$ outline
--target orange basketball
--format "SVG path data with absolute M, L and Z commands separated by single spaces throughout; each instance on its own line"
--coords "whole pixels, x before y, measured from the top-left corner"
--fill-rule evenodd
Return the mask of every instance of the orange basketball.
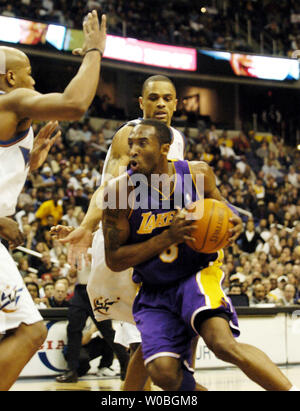
M 234 225 L 229 220 L 233 215 L 232 210 L 223 202 L 213 199 L 205 199 L 195 202 L 196 207 L 198 208 L 201 216 L 196 222 L 197 228 L 193 232 L 192 236 L 196 239 L 196 242 L 186 241 L 189 247 L 198 252 L 205 253 L 213 253 L 228 245 L 229 231 Z M 204 213 L 200 213 L 202 209 Z

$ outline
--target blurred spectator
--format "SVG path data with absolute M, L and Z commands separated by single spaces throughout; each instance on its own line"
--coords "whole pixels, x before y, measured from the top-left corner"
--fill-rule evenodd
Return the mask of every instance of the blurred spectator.
M 296 168 L 294 166 L 290 166 L 289 171 L 287 175 L 288 176 L 288 180 L 294 187 L 299 188 L 300 188 L 300 174 L 296 172 Z
M 54 283 L 52 282 L 45 282 L 43 286 L 44 297 L 48 299 L 48 303 L 49 303 L 49 299 L 54 296 Z
M 288 280 L 287 276 L 282 275 L 277 278 L 277 288 L 276 288 L 272 290 L 272 294 L 278 299 L 278 301 L 284 298 L 284 295 L 283 290 L 288 281 Z
M 259 243 L 260 242 L 264 243 L 264 240 L 259 233 L 255 230 L 255 226 L 253 221 L 249 220 L 246 225 L 246 230 L 240 236 L 238 240 L 238 243 L 241 250 L 248 253 L 254 253 Z
M 52 192 L 52 199 L 45 202 L 41 204 L 36 213 L 36 218 L 40 219 L 41 220 L 41 224 L 45 226 L 49 225 L 49 221 L 48 217 L 51 216 L 53 219 L 52 225 L 57 225 L 61 219 L 63 215 L 63 209 L 61 199 L 60 201 L 56 191 Z
M 270 302 L 269 298 L 267 296 L 267 291 L 264 285 L 262 284 L 256 284 L 253 288 L 253 294 L 251 299 L 250 300 L 250 306 L 254 306 L 262 304 L 269 304 Z
M 232 303 L 235 307 L 244 306 L 244 307 L 249 306 L 249 299 L 247 295 L 239 291 L 240 287 L 237 285 L 233 285 L 230 287 L 230 291 L 228 295 L 228 296 L 231 300 Z
M 283 291 L 283 295 L 282 298 L 279 299 L 278 304 L 279 305 L 289 306 L 290 305 L 294 305 L 295 303 L 296 289 L 294 285 L 288 283 L 286 284 L 285 284 L 282 291 Z
M 75 208 L 73 206 L 69 205 L 66 208 L 66 214 L 62 216 L 62 221 L 65 221 L 67 226 L 76 227 L 78 226 L 78 223 L 76 217 L 74 216 L 75 212 Z
M 75 270 L 75 281 L 70 281 L 70 276 L 68 275 L 65 277 L 61 277 L 60 275 L 56 281 L 56 283 L 61 282 L 59 283 L 63 283 L 67 290 L 65 299 L 68 301 L 73 297 L 75 285 L 77 278 L 77 273 Z
M 71 267 L 70 266 L 67 262 L 67 257 L 65 254 L 61 253 L 58 258 L 58 263 L 57 268 L 58 266 L 58 273 L 60 277 L 66 277 L 69 272 Z
M 40 297 L 38 285 L 34 282 L 27 282 L 26 285 L 27 288 L 37 308 L 42 309 L 48 308 L 47 307 L 47 306 Z
M 48 299 L 50 307 L 54 308 L 65 307 L 69 307 L 70 303 L 66 300 L 67 294 L 67 288 L 65 284 L 59 281 L 57 281 L 54 286 L 54 291 L 53 296 Z
M 18 269 L 20 273 L 22 276 L 23 277 L 27 276 L 29 273 L 29 268 L 28 259 L 25 257 L 24 257 L 19 260 Z
M 38 271 L 38 275 L 40 278 L 43 274 L 47 273 L 50 273 L 52 268 L 52 264 L 49 251 L 47 251 L 42 253 L 41 262 L 43 262 L 39 264 Z

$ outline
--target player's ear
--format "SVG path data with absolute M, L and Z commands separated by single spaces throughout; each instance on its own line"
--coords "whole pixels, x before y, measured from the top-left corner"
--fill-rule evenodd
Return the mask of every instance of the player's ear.
M 143 111 L 144 107 L 143 101 L 143 97 L 141 95 L 139 98 L 139 105 L 141 110 Z
M 166 144 L 162 144 L 161 149 L 161 154 L 167 156 L 170 148 L 170 144 L 168 143 L 164 143 Z
M 175 99 L 174 111 L 178 110 L 177 109 L 178 99 Z
M 16 77 L 15 73 L 11 70 L 8 70 L 6 74 L 6 81 L 8 84 L 8 85 L 13 87 L 15 85 L 16 81 Z

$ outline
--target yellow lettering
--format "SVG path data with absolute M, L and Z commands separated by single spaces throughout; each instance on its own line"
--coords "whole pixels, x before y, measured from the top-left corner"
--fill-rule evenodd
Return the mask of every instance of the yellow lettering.
M 137 232 L 137 234 L 150 234 L 156 228 L 164 227 L 170 225 L 172 221 L 175 214 L 175 211 L 168 211 L 170 212 L 163 213 L 156 215 L 151 213 L 151 212 L 142 214 L 142 221 L 139 228 Z
M 167 215 L 165 223 L 165 227 L 166 226 L 170 225 L 172 221 L 175 214 L 175 211 L 171 211 L 165 214 L 167 214 Z
M 152 233 L 152 232 L 156 227 L 156 222 L 155 215 L 151 215 L 151 216 L 148 221 L 145 228 L 146 233 Z
M 167 213 L 160 213 L 162 214 L 158 214 L 156 220 L 156 228 L 161 227 L 163 227 L 167 224 L 165 224 L 165 220 Z
M 147 213 L 143 213 L 142 215 L 143 219 L 141 223 L 138 232 L 137 230 L 137 234 L 144 234 L 146 233 L 145 230 L 146 225 L 150 216 L 151 216 L 151 212 Z

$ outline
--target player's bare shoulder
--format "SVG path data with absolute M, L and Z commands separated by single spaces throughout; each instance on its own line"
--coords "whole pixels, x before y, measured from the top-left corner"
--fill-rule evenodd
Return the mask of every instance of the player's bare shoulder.
M 132 185 L 129 184 L 130 177 L 126 171 L 119 176 L 112 179 L 108 182 L 104 190 L 103 196 L 104 200 L 104 209 L 109 208 L 107 209 L 111 209 L 128 210 L 128 197 L 130 193 L 133 189 Z
M 23 100 L 26 99 L 39 95 L 39 93 L 34 90 L 26 88 L 18 88 L 6 94 L 1 94 L 0 97 L 0 111 L 13 112 L 18 115 L 19 108 Z
M 0 131 L 0 141 L 7 141 L 14 137 L 16 132 L 25 130 L 29 128 L 31 124 L 31 119 L 21 117 L 19 111 L 19 105 L 21 100 L 24 96 L 28 96 L 32 95 L 32 92 L 35 93 L 34 91 L 26 89 L 17 89 L 6 94 L 0 94 L 0 122 L 1 126 Z
M 191 161 L 190 160 L 189 165 L 191 172 L 193 175 L 202 174 L 207 178 L 207 177 L 210 178 L 214 176 L 214 173 L 212 169 L 206 162 L 202 161 Z
M 118 130 L 114 136 L 111 147 L 111 154 L 115 159 L 119 159 L 125 156 L 128 156 L 129 153 L 128 138 L 133 128 L 131 125 L 126 124 Z

